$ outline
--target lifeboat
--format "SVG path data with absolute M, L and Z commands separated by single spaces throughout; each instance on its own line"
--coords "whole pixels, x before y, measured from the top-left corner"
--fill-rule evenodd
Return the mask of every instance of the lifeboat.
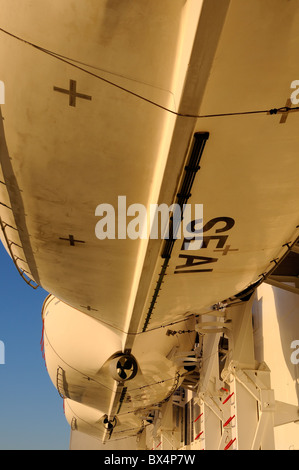
M 141 432 L 144 426 L 144 420 L 148 419 L 153 409 L 169 399 L 190 372 L 190 358 L 181 359 L 193 348 L 196 337 L 194 319 L 177 323 L 175 332 L 166 328 L 155 329 L 137 336 L 134 342 L 134 346 L 130 352 L 124 351 L 125 335 L 102 324 L 97 320 L 79 311 L 50 295 L 45 301 L 42 314 L 43 324 L 43 347 L 47 370 L 54 385 L 63 399 L 69 403 L 69 412 L 73 411 L 73 415 L 78 429 L 82 429 L 82 423 L 87 422 L 92 436 L 99 428 L 101 432 L 98 438 L 113 434 L 113 440 L 121 433 Z
M 102 441 L 107 433 L 111 434 L 113 429 L 113 438 L 110 439 L 115 444 L 120 440 L 139 435 L 149 423 L 139 418 L 133 413 L 119 416 L 111 421 L 109 421 L 106 414 L 100 411 L 69 399 L 64 399 L 64 410 L 66 419 L 72 430 L 81 432 Z
M 177 366 L 168 364 L 171 338 L 164 335 L 167 324 L 192 321 L 196 315 L 212 311 L 217 303 L 247 298 L 284 258 L 298 239 L 299 168 L 298 149 L 298 110 L 291 100 L 297 71 L 295 58 L 298 48 L 299 9 L 295 2 L 287 2 L 282 9 L 280 0 L 272 0 L 270 13 L 268 2 L 216 0 L 139 0 L 129 3 L 99 0 L 65 2 L 1 0 L 0 50 L 2 91 L 6 94 L 0 112 L 0 217 L 1 239 L 21 276 L 32 288 L 42 287 L 54 297 L 45 306 L 51 310 L 47 363 L 52 380 L 64 396 L 107 415 L 110 421 L 120 405 L 121 391 L 109 365 L 131 364 L 135 372 L 126 392 L 134 403 L 134 390 L 146 386 L 140 394 L 146 406 L 165 399 L 176 384 Z M 151 237 L 151 220 L 144 235 L 139 223 L 147 221 L 152 205 L 157 208 L 170 207 L 168 222 L 172 235 Z M 108 347 L 79 337 L 84 327 L 69 337 L 68 331 L 79 315 L 100 338 L 110 338 Z M 59 335 L 64 314 L 70 318 L 64 336 Z M 171 209 L 174 205 L 180 209 L 180 219 L 175 218 Z M 198 206 L 203 207 L 200 217 L 191 211 Z M 162 351 L 155 346 L 163 332 Z M 84 347 L 90 363 L 84 365 Z M 63 312 L 59 318 L 55 313 L 60 307 Z M 102 403 L 96 401 L 100 390 Z M 124 411 L 130 405 L 123 400 Z

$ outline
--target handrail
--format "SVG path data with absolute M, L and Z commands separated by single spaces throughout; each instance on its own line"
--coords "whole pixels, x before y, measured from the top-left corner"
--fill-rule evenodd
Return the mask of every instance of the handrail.
M 28 263 L 20 258 L 15 256 L 12 250 L 12 245 L 16 245 L 22 249 L 24 248 L 9 240 L 9 239 L 6 232 L 6 227 L 9 227 L 15 229 L 13 230 L 17 230 L 17 229 L 8 224 L 7 224 L 3 221 L 1 217 L 0 218 L 0 227 L 4 237 L 11 257 L 16 268 L 23 279 L 28 285 L 34 289 L 36 289 L 40 286 L 24 274 L 29 272 L 19 267 L 18 262 L 18 260 Z
M 65 399 L 66 398 L 70 398 L 68 393 L 67 393 L 65 385 L 67 385 L 66 382 L 65 372 L 63 368 L 59 366 L 57 369 L 56 378 L 56 387 L 59 394 L 61 398 Z

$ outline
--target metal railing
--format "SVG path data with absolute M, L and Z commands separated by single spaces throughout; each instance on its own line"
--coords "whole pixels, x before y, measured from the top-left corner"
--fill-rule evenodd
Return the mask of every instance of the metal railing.
M 24 260 L 14 254 L 12 248 L 14 245 L 20 248 L 24 251 L 22 246 L 21 246 L 14 242 L 10 241 L 7 235 L 6 230 L 7 227 L 11 228 L 17 231 L 18 231 L 18 229 L 4 222 L 0 216 L 0 227 L 2 232 L 9 252 L 13 262 L 17 270 L 23 279 L 28 285 L 34 289 L 36 289 L 40 286 L 28 276 L 32 274 L 22 268 L 18 265 L 18 262 L 29 264 Z

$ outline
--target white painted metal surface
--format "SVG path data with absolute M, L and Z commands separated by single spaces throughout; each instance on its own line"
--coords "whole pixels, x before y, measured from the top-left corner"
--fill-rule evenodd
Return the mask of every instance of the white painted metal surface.
M 99 439 L 105 437 L 105 418 L 114 425 L 111 439 L 116 440 L 121 436 L 141 433 L 147 420 L 151 421 L 150 415 L 154 408 L 168 399 L 182 382 L 186 374 L 185 363 L 181 358 L 183 350 L 191 354 L 195 338 L 194 320 L 180 322 L 175 326 L 182 332 L 180 341 L 177 334 L 167 334 L 168 329 L 162 328 L 144 333 L 136 338 L 128 360 L 136 360 L 137 370 L 133 372 L 131 362 L 118 364 L 122 357 L 123 348 L 122 335 L 107 327 L 91 317 L 69 306 L 52 296 L 46 299 L 43 309 L 43 343 L 46 367 L 52 381 L 61 396 L 66 402 L 67 418 L 70 423 L 76 423 L 75 429 L 96 436 L 95 424 Z M 123 370 L 119 371 L 121 365 Z
M 290 85 L 297 73 L 295 57 L 298 47 L 299 8 L 296 2 L 245 0 L 165 0 L 140 0 L 124 4 L 116 1 L 66 2 L 0 0 L 1 14 L 0 37 L 0 61 L 5 65 L 0 78 L 5 84 L 5 104 L 1 106 L 0 145 L 0 209 L 2 240 L 21 273 L 50 292 L 59 302 L 45 305 L 51 310 L 51 320 L 45 316 L 46 353 L 50 376 L 61 395 L 106 414 L 112 421 L 121 403 L 129 413 L 131 404 L 121 402 L 122 392 L 110 373 L 107 361 L 118 351 L 136 356 L 142 374 L 132 378 L 132 409 L 152 406 L 174 392 L 176 373 L 182 365 L 172 352 L 175 346 L 188 353 L 195 343 L 185 345 L 187 336 L 166 335 L 163 327 L 188 328 L 199 314 L 213 315 L 212 305 L 231 299 L 265 278 L 298 238 L 299 167 L 298 150 L 298 112 L 267 112 L 290 104 Z M 95 234 L 97 205 L 104 203 L 117 207 L 118 196 L 126 195 L 127 204 L 173 204 L 184 186 L 196 133 L 208 137 L 189 193 L 184 195 L 190 205 L 203 204 L 204 243 L 200 251 L 182 249 L 182 240 L 176 240 L 168 258 L 163 257 L 165 240 L 98 239 Z M 253 418 L 250 441 L 242 443 L 243 430 L 230 429 L 231 446 L 271 446 L 272 438 L 264 442 L 261 431 L 270 423 L 261 407 L 261 415 Z M 248 334 L 245 358 L 240 342 L 232 348 L 242 371 L 248 367 L 248 351 L 252 351 L 252 337 Z M 210 391 L 210 377 L 216 365 L 208 360 L 201 378 L 204 394 Z M 248 325 L 235 319 L 233 332 L 226 324 L 226 332 L 238 341 Z M 214 422 L 228 416 L 222 408 L 215 415 L 215 408 L 202 396 L 205 415 L 212 410 Z M 256 399 L 245 395 L 233 411 L 239 415 L 246 399 L 255 408 Z M 62 322 L 75 328 L 69 340 L 59 332 Z M 203 344 L 211 351 L 217 349 L 218 335 Z M 223 434 L 210 442 L 204 437 L 206 447 L 223 444 Z M 154 443 L 159 437 L 157 415 L 152 429 Z M 241 396 L 243 389 L 234 375 L 234 392 Z M 82 323 L 94 340 L 82 340 Z M 151 384 L 158 385 L 148 393 L 133 392 Z M 254 357 L 251 353 L 249 371 L 257 371 Z M 110 343 L 107 348 L 95 340 L 95 336 Z M 271 389 L 267 378 L 264 386 L 269 394 Z M 217 316 L 215 328 L 223 328 Z M 123 217 L 117 213 L 116 224 Z
M 237 294 L 271 269 L 273 259 L 282 256 L 286 250 L 283 244 L 295 241 L 298 205 L 296 114 L 288 117 L 287 124 L 279 124 L 280 116 L 260 115 L 241 115 L 200 119 L 177 116 L 169 112 L 212 114 L 260 110 L 284 105 L 295 69 L 288 65 L 296 47 L 288 26 L 298 20 L 298 9 L 291 3 L 286 8 L 284 26 L 280 24 L 280 2 L 271 5 L 273 20 L 279 22 L 275 39 L 272 33 L 273 25 L 262 20 L 253 37 L 251 25 L 262 17 L 260 2 L 242 3 L 233 2 L 215 10 L 205 2 L 202 10 L 191 2 L 151 3 L 141 1 L 124 10 L 122 4 L 112 6 L 97 2 L 82 12 L 78 2 L 74 11 L 70 4 L 52 6 L 48 18 L 40 18 L 48 2 L 40 2 L 34 9 L 24 2 L 20 8 L 20 21 L 10 14 L 12 3 L 1 0 L 3 29 L 56 54 L 72 59 L 69 64 L 1 31 L 1 57 L 6 66 L 2 76 L 6 85 L 6 103 L 3 109 L 2 172 L 1 198 L 12 210 L 2 207 L 2 219 L 19 230 L 8 229 L 10 239 L 23 248 L 13 247 L 19 262 L 34 280 L 59 298 L 89 314 L 125 331 L 140 331 L 146 319 L 160 269 L 163 244 L 161 240 L 98 240 L 95 236 L 95 208 L 102 202 L 117 206 L 117 196 L 126 195 L 128 204 L 174 203 L 195 131 L 208 131 L 210 136 L 202 157 L 201 166 L 193 184 L 190 204 L 204 204 L 204 223 L 213 220 L 204 234 L 208 238 L 200 253 L 182 253 L 180 239 L 175 245 L 158 303 L 150 319 L 152 327 L 207 308 L 215 302 Z M 87 73 L 99 73 L 98 67 L 109 71 L 114 83 L 170 110 L 165 110 Z M 268 51 L 282 41 L 285 47 L 274 87 L 269 86 L 277 61 Z M 73 97 L 73 106 L 69 106 L 69 97 L 60 90 L 69 88 L 70 80 L 76 83 L 76 91 L 92 98 Z M 206 81 L 190 96 L 190 86 L 199 78 Z M 20 85 L 19 77 L 28 62 L 36 73 L 24 74 Z M 267 57 L 268 66 L 260 79 L 260 62 Z M 242 8 L 246 8 L 247 26 L 240 22 Z M 30 28 L 26 35 L 24 28 L 34 22 L 41 25 L 39 29 Z M 198 63 L 203 55 L 209 57 L 209 66 Z M 226 225 L 217 218 L 229 218 L 233 225 Z M 76 30 L 83 32 L 71 41 L 67 41 Z M 209 272 L 198 272 L 196 261 Z M 243 55 L 243 49 L 251 40 L 253 45 Z M 198 41 L 207 32 L 211 41 Z M 56 35 L 47 34 L 55 26 Z M 111 24 L 116 25 L 111 38 Z M 136 67 L 137 55 L 142 62 Z M 107 80 L 107 72 L 100 73 Z M 134 48 L 127 47 L 133 40 Z

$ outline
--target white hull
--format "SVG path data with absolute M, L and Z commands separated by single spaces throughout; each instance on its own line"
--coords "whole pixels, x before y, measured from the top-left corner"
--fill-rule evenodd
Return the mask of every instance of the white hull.
M 50 295 L 46 300 L 43 309 L 43 346 L 47 370 L 55 387 L 64 400 L 67 419 L 74 428 L 103 439 L 108 435 L 113 441 L 121 435 L 139 434 L 144 429 L 144 420 L 151 420 L 150 415 L 155 407 L 169 399 L 188 374 L 188 365 L 185 369 L 186 361 L 182 359 L 195 343 L 194 321 L 182 321 L 175 326 L 180 330 L 187 331 L 180 336 L 168 334 L 165 328 L 150 331 L 138 336 L 129 355 L 123 355 L 122 335 L 104 326 L 89 316 L 85 315 Z M 113 425 L 113 433 L 111 437 L 105 425 L 105 418 Z M 124 358 L 121 372 L 117 364 Z M 131 360 L 136 362 L 136 370 L 132 368 Z M 83 426 L 88 423 L 87 430 Z M 131 362 L 126 366 L 127 359 Z
M 165 371 L 169 349 L 163 328 L 174 322 L 192 322 L 198 313 L 211 313 L 214 304 L 236 298 L 262 282 L 289 250 L 298 237 L 299 171 L 298 146 L 298 113 L 270 115 L 267 110 L 284 106 L 290 95 L 290 84 L 296 77 L 297 70 L 294 58 L 298 49 L 299 9 L 293 1 L 284 6 L 281 22 L 281 0 L 221 1 L 167 0 L 163 2 L 139 0 L 125 7 L 122 2 L 91 1 L 88 6 L 79 1 L 62 3 L 40 0 L 34 3 L 1 0 L 0 60 L 4 65 L 0 79 L 5 83 L 5 103 L 1 108 L 0 149 L 0 213 L 3 242 L 21 274 L 44 288 L 69 308 L 74 322 L 77 315 L 97 325 L 103 338 L 108 330 L 111 339 L 105 361 L 118 351 L 135 355 L 142 370 L 154 368 L 135 385 L 141 388 L 155 376 L 154 383 L 176 379 L 175 365 Z M 101 202 L 117 207 L 118 197 L 126 195 L 127 205 L 138 203 L 148 208 L 152 204 L 174 204 L 189 178 L 188 165 L 192 166 L 194 140 L 202 139 L 191 184 L 183 198 L 189 205 L 203 204 L 204 246 L 196 251 L 182 249 L 182 240 L 176 240 L 169 250 L 163 239 L 97 239 L 95 229 L 98 219 L 94 212 Z M 76 365 L 66 368 L 70 362 L 62 354 L 63 366 L 52 351 L 48 355 L 49 372 L 54 383 L 58 366 L 62 368 L 79 394 L 70 394 L 70 399 L 112 417 L 119 405 L 119 392 L 112 377 L 108 395 L 97 401 L 99 389 L 84 385 L 86 377 L 93 377 L 100 372 L 83 370 L 75 374 Z M 135 411 L 143 401 L 147 408 L 162 400 L 173 390 L 175 382 L 137 400 Z M 163 360 L 154 357 L 152 342 L 145 339 L 163 331 L 161 344 Z M 70 347 L 66 339 L 56 337 L 60 347 Z M 59 335 L 59 319 L 52 336 Z M 12 8 L 18 8 L 19 16 L 11 15 Z

